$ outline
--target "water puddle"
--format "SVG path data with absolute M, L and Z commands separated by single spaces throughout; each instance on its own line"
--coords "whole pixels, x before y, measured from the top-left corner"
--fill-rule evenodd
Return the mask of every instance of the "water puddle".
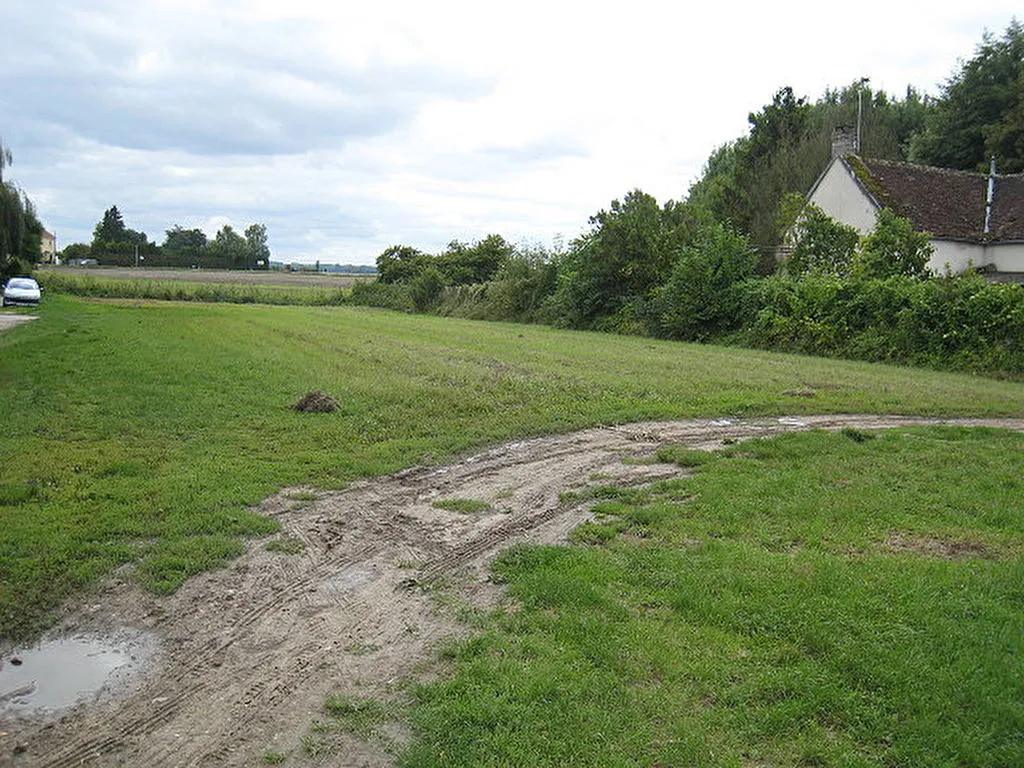
M 151 637 L 142 633 L 124 632 L 112 637 L 71 636 L 46 641 L 35 647 L 0 657 L 0 714 L 36 714 L 57 712 L 78 704 L 114 695 L 132 682 L 155 651 L 156 643 Z

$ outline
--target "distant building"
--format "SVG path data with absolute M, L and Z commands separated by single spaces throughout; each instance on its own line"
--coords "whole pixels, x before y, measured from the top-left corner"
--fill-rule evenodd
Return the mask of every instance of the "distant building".
M 854 227 L 863 235 L 874 227 L 878 211 L 886 207 L 910 221 L 917 231 L 928 233 L 935 250 L 928 266 L 934 273 L 943 273 L 947 267 L 956 274 L 975 267 L 991 280 L 1024 282 L 1024 174 L 998 175 L 994 166 L 989 174 L 973 173 L 885 160 L 861 158 L 844 146 L 836 146 L 829 164 L 808 194 L 809 201 L 836 220 Z
M 41 261 L 44 263 L 56 263 L 57 259 L 56 248 L 56 239 L 55 235 L 44 229 L 42 234 L 41 253 Z

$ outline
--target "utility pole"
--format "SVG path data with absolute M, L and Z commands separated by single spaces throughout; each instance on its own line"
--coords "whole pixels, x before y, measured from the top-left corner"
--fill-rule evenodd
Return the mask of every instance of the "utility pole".
M 862 105 L 863 88 L 865 84 L 869 82 L 869 78 L 863 77 L 857 82 L 858 94 L 858 109 L 856 135 L 856 153 L 859 157 L 861 153 L 862 119 L 862 114 L 863 110 Z

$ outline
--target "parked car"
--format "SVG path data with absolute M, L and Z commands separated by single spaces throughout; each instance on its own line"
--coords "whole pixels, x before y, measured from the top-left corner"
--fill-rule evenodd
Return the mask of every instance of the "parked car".
M 41 290 L 38 284 L 34 279 L 25 277 L 13 277 L 8 280 L 3 290 L 0 306 L 37 306 L 41 296 Z

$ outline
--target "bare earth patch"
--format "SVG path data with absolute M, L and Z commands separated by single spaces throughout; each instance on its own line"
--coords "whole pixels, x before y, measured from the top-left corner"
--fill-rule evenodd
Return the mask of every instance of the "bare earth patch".
M 886 546 L 894 552 L 915 554 L 927 557 L 933 557 L 951 560 L 958 560 L 970 558 L 990 558 L 994 556 L 982 542 L 949 540 L 930 537 L 921 537 L 894 531 L 890 535 L 886 542 Z
M 562 542 L 571 530 L 589 517 L 589 503 L 559 501 L 560 493 L 593 485 L 639 485 L 680 475 L 678 466 L 649 461 L 659 447 L 670 442 L 696 449 L 715 449 L 727 441 L 819 427 L 869 429 L 939 423 L 1024 429 L 1024 420 L 936 420 L 877 416 L 828 416 L 740 421 L 725 420 L 635 424 L 510 443 L 440 468 L 418 468 L 355 484 L 340 493 L 288 488 L 263 502 L 260 511 L 281 521 L 281 538 L 300 543 L 283 551 L 256 540 L 230 567 L 193 578 L 172 597 L 145 594 L 121 575 L 68 611 L 50 637 L 109 634 L 128 629 L 153 634 L 157 648 L 143 673 L 95 701 L 63 712 L 28 716 L 0 715 L 0 766 L 250 766 L 262 764 L 265 755 L 287 755 L 287 766 L 323 764 L 303 753 L 301 740 L 313 720 L 324 719 L 324 698 L 337 694 L 358 700 L 395 698 L 401 687 L 428 674 L 439 644 L 468 630 L 455 617 L 458 602 L 486 608 L 499 603 L 502 592 L 487 581 L 487 564 L 499 552 L 517 542 Z M 393 762 L 387 742 L 341 734 L 331 766 L 385 766 Z M 477 499 L 490 505 L 472 515 L 440 508 L 432 502 L 446 499 Z M 402 728 L 393 728 L 390 743 L 402 742 Z
M 13 314 L 4 312 L 0 312 L 0 331 L 13 327 L 21 323 L 28 322 L 37 319 L 36 315 Z

